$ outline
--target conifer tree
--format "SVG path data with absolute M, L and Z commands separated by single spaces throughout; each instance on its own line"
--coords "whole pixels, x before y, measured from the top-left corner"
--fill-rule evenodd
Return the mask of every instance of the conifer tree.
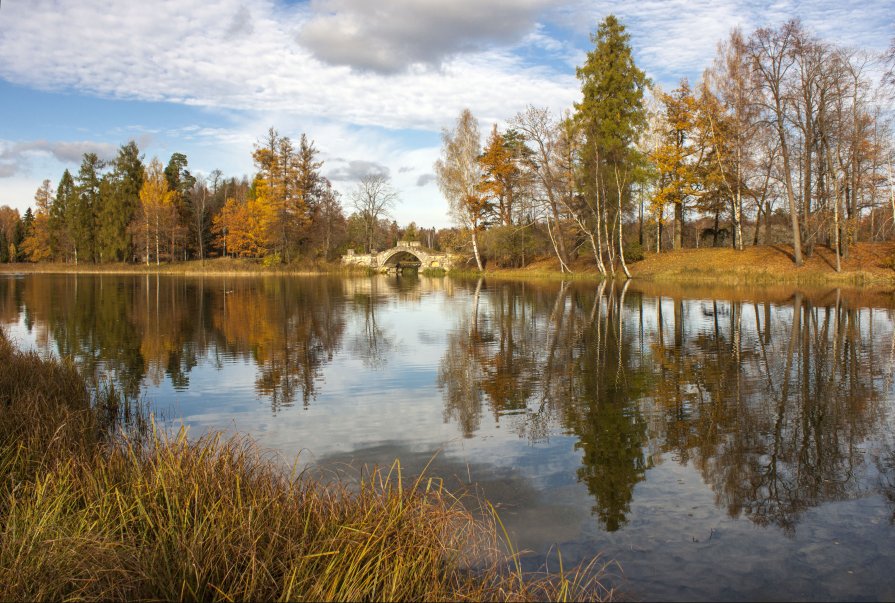
M 133 220 L 139 207 L 139 194 L 143 183 L 144 167 L 138 147 L 133 140 L 119 148 L 118 154 L 112 165 L 112 171 L 104 177 L 105 184 L 101 198 L 101 205 L 98 211 L 97 253 L 104 261 L 123 261 L 133 256 L 133 246 L 128 227 Z
M 70 226 L 74 245 L 75 264 L 85 261 L 95 261 L 96 239 L 96 213 L 99 209 L 100 197 L 100 171 L 104 165 L 95 153 L 85 153 L 78 173 L 75 199 Z
M 193 220 L 194 208 L 191 193 L 197 179 L 189 172 L 187 155 L 175 151 L 169 160 L 164 172 L 172 198 L 176 219 L 169 234 L 172 238 L 171 242 L 172 254 L 176 240 L 181 241 L 186 246 L 186 235 L 189 225 Z
M 66 261 L 74 258 L 75 245 L 72 235 L 73 213 L 77 202 L 75 184 L 70 172 L 66 168 L 57 187 L 56 196 L 50 208 L 50 215 L 49 226 L 51 234 L 51 245 L 54 257 Z
M 623 252 L 621 214 L 639 158 L 633 145 L 647 118 L 642 98 L 649 79 L 635 64 L 628 34 L 623 26 L 614 15 L 609 15 L 599 26 L 597 33 L 591 37 L 596 46 L 588 53 L 586 63 L 575 72 L 582 85 L 583 100 L 576 104 L 576 121 L 584 136 L 584 143 L 580 152 L 583 165 L 582 184 L 585 200 L 592 208 L 595 219 L 591 226 L 605 241 L 611 260 L 613 256 L 609 230 L 609 221 L 616 227 L 619 256 L 625 269 Z

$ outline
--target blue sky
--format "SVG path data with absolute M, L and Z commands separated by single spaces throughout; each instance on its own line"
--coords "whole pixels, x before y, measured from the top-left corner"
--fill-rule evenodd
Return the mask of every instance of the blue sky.
M 589 35 L 608 13 L 619 16 L 630 32 L 637 62 L 659 84 L 672 88 L 682 76 L 695 81 L 712 60 L 717 43 L 736 25 L 747 31 L 799 16 L 809 30 L 832 42 L 880 53 L 895 36 L 895 0 L 871 0 L 854 7 L 842 1 L 794 2 L 785 0 L 760 2 L 657 0 L 623 3 L 571 0 L 312 0 L 308 2 L 277 0 L 145 0 L 138 3 L 101 0 L 4 0 L 0 8 L 0 202 L 24 211 L 44 177 L 56 184 L 65 167 L 75 171 L 85 150 L 111 158 L 119 145 L 135 139 L 148 160 L 156 155 L 165 162 L 173 152 L 187 153 L 192 171 L 205 174 L 218 167 L 228 176 L 252 173 L 251 148 L 270 126 L 295 139 L 303 132 L 313 139 L 325 162 L 323 170 L 347 199 L 358 177 L 371 171 L 388 173 L 402 198 L 394 213 L 399 223 L 448 226 L 446 205 L 430 175 L 440 151 L 440 129 L 451 126 L 462 108 L 469 106 L 486 134 L 493 122 L 501 124 L 530 104 L 561 112 L 579 97 L 574 71 L 591 45 Z

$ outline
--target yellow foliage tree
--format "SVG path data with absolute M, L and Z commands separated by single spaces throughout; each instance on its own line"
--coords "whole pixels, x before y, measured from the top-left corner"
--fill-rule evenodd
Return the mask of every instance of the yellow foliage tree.
M 160 264 L 160 250 L 161 242 L 168 239 L 167 235 L 176 225 L 176 208 L 174 203 L 175 195 L 169 188 L 162 164 L 157 158 L 153 158 L 145 172 L 144 181 L 139 194 L 141 205 L 135 221 L 130 227 L 138 246 L 141 242 L 144 249 L 146 265 L 150 263 L 151 247 L 155 248 L 156 263 Z
M 704 162 L 705 148 L 701 141 L 698 103 L 686 80 L 682 80 L 681 85 L 670 94 L 662 93 L 659 98 L 664 107 L 665 127 L 660 144 L 651 152 L 651 159 L 655 164 L 659 174 L 659 185 L 652 201 L 654 208 L 659 209 L 671 204 L 674 208 L 674 249 L 681 249 L 685 205 L 701 193 L 703 181 L 700 171 Z

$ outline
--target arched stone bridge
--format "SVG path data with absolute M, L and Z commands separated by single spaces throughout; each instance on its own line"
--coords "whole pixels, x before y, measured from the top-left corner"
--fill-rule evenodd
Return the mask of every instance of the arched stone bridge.
M 414 267 L 421 270 L 432 269 L 439 269 L 450 270 L 454 263 L 454 258 L 449 254 L 424 249 L 419 242 L 399 242 L 395 247 L 377 253 L 367 254 L 357 254 L 350 250 L 342 258 L 342 264 L 364 266 L 382 272 L 398 272 L 407 267 Z

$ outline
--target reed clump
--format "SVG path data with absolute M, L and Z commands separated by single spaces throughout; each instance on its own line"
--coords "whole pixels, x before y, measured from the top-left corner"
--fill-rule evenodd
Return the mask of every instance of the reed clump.
M 170 436 L 149 423 L 149 430 L 134 429 L 122 422 L 121 404 L 113 390 L 89 388 L 70 363 L 19 352 L 0 335 L 0 600 L 547 600 L 611 598 L 612 593 L 600 584 L 597 564 L 546 575 L 526 575 L 520 568 L 517 555 L 500 536 L 498 519 L 478 520 L 435 479 L 404 480 L 397 464 L 387 471 L 373 470 L 356 486 L 316 481 L 303 472 L 286 471 L 280 461 L 257 447 L 249 438 L 211 435 L 191 440 L 183 429 Z

